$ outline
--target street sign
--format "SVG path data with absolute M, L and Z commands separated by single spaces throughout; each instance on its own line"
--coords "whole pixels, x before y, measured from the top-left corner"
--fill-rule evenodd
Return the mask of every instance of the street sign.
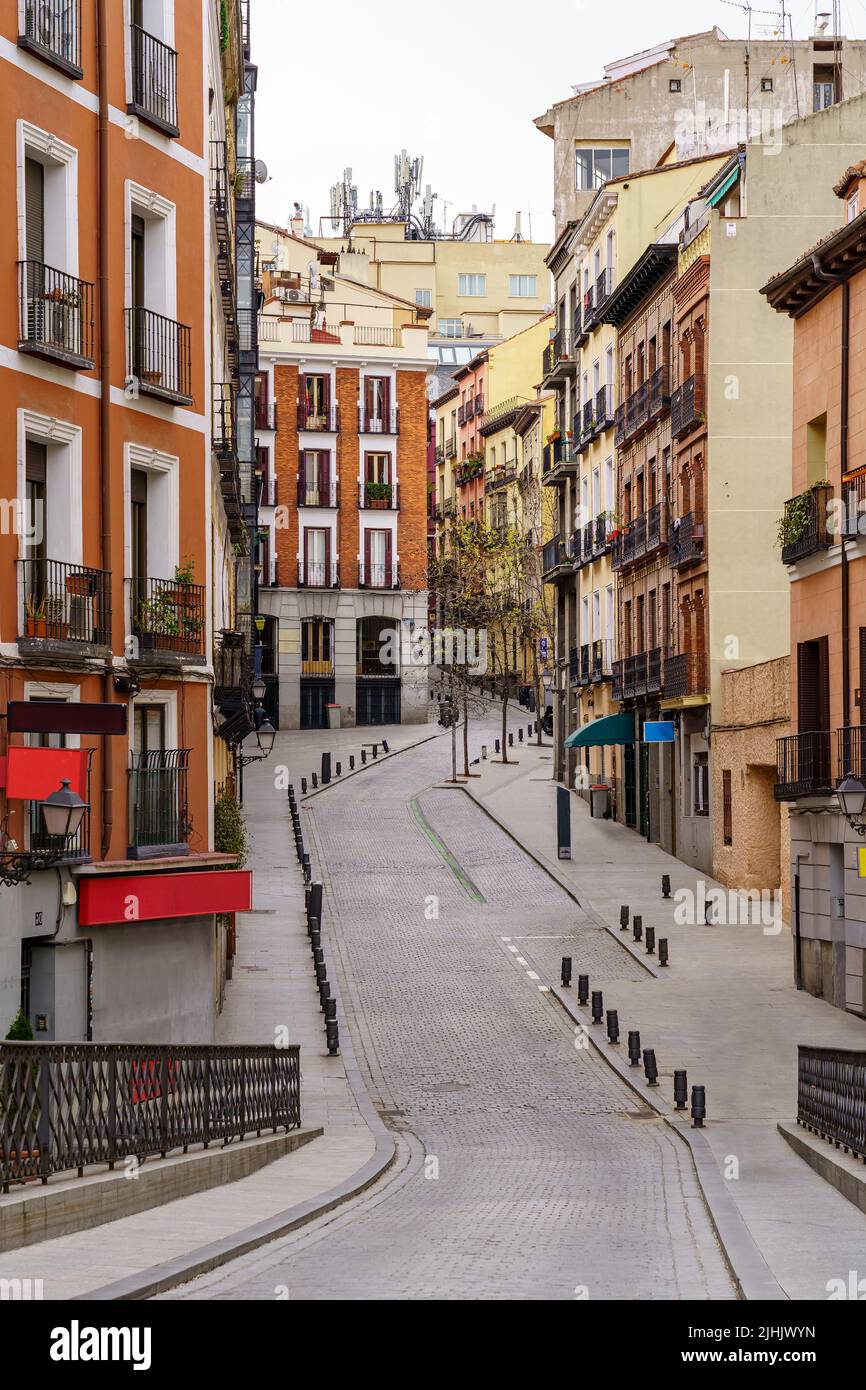
M 643 728 L 643 742 L 648 743 L 675 743 L 675 724 L 671 721 L 645 721 Z
M 549 647 L 549 640 L 546 636 L 539 639 L 539 658 L 542 663 L 546 663 L 548 659 Z

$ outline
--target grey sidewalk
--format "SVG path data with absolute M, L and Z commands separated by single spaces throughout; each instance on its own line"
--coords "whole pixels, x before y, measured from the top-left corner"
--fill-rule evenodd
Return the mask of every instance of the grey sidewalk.
M 555 785 L 551 780 L 551 747 L 521 749 L 519 767 L 482 764 L 482 776 L 466 790 L 575 893 L 582 905 L 618 931 L 620 904 L 627 904 L 670 942 L 671 968 L 636 979 L 591 977 L 591 988 L 603 990 L 605 1008 L 617 1008 L 623 1042 L 629 1029 L 640 1029 L 642 1046 L 655 1047 L 660 1073 L 660 1094 L 671 1098 L 673 1068 L 687 1068 L 689 1083 L 706 1085 L 709 1122 L 705 1134 L 724 1176 L 739 1169 L 726 1185 L 767 1264 L 790 1298 L 826 1298 L 826 1280 L 866 1269 L 866 1216 L 813 1173 L 776 1132 L 776 1123 L 796 1118 L 797 1043 L 866 1048 L 866 1024 L 793 987 L 791 934 L 765 935 L 761 925 L 706 926 L 678 925 L 674 920 L 675 902 L 661 899 L 661 874 L 670 873 L 672 888 L 697 889 L 702 876 L 620 825 L 590 818 L 584 801 L 572 796 L 573 860 L 557 861 L 555 837 Z M 567 935 L 552 942 L 534 936 L 531 922 L 514 928 L 513 940 L 549 984 L 558 985 L 560 956 L 573 953 L 575 982 L 581 966 L 577 937 L 572 952 Z M 652 1098 L 636 1068 L 638 1085 Z

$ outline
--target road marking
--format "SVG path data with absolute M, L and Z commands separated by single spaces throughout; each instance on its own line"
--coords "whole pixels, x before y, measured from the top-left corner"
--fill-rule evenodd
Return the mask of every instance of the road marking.
M 485 903 L 486 899 L 426 819 L 420 807 L 418 797 L 412 799 L 409 804 L 411 811 L 416 822 L 441 856 L 468 895 L 478 903 Z
M 521 956 L 517 954 L 516 959 L 517 963 L 525 967 L 527 964 L 526 960 Z
M 513 945 L 509 945 L 508 950 L 512 953 L 517 954 L 518 948 Z
M 539 981 L 540 977 L 535 971 L 531 970 L 527 970 L 528 977 L 534 981 Z

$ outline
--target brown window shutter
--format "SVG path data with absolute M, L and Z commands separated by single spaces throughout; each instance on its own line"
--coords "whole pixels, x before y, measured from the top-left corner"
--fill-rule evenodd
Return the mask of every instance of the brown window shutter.
M 862 627 L 859 630 L 859 677 L 860 699 L 860 724 L 866 723 L 866 628 Z
M 309 528 L 304 528 L 302 535 L 302 548 L 303 566 L 305 582 L 309 584 Z
M 323 412 L 328 413 L 330 406 L 330 378 L 326 373 L 322 378 L 322 404 Z
M 800 733 L 812 732 L 818 728 L 818 665 L 816 644 L 812 642 L 803 642 L 798 644 L 797 653 L 797 726 Z
M 817 727 L 822 731 L 829 730 L 830 724 L 830 684 L 829 661 L 829 640 L 826 635 L 818 638 L 818 714 L 819 722 Z
M 319 504 L 323 506 L 329 505 L 330 469 L 330 453 L 322 450 L 318 455 L 318 480 Z
M 44 168 L 37 160 L 27 157 L 25 161 L 25 205 L 26 251 L 27 259 L 44 263 Z
M 390 588 L 392 580 L 392 533 L 390 530 L 386 531 L 385 552 L 385 586 Z
M 325 541 L 324 546 L 324 557 L 325 567 L 324 582 L 325 586 L 329 586 L 331 581 L 331 532 L 329 527 L 324 532 Z
M 364 551 L 365 583 L 369 586 L 371 582 L 371 531 L 368 527 L 364 532 Z
M 383 420 L 388 421 L 390 417 L 390 379 L 384 378 L 381 383 L 382 399 L 382 410 Z

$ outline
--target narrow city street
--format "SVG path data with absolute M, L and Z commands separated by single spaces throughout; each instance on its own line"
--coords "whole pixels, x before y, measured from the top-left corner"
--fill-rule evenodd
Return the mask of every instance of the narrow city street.
M 398 1140 L 396 1162 L 368 1192 L 304 1228 L 167 1295 L 174 1298 L 450 1299 L 725 1299 L 735 1293 L 695 1179 L 690 1152 L 590 1049 L 575 1047 L 575 1028 L 544 985 L 557 982 L 563 938 L 581 936 L 581 962 L 614 979 L 651 982 L 634 960 L 459 790 L 438 785 L 448 768 L 448 739 L 437 737 L 309 801 L 302 812 L 326 887 L 326 926 L 343 978 L 337 983 L 370 1096 Z M 474 751 L 499 732 L 490 717 L 472 728 Z

